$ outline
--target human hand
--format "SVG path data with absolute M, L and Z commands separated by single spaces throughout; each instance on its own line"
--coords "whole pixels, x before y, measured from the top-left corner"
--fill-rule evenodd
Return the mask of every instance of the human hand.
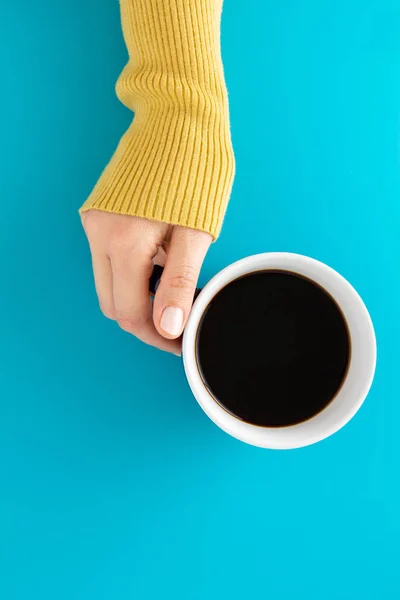
M 201 266 L 212 241 L 211 235 L 201 231 L 131 216 L 108 213 L 96 210 L 90 210 L 82 214 L 82 223 L 90 245 L 96 290 L 101 310 L 106 317 L 117 321 L 120 327 L 146 343 L 179 355 L 181 351 L 180 338 L 190 312 Z M 149 281 L 154 262 L 166 265 L 153 304 L 149 294 Z

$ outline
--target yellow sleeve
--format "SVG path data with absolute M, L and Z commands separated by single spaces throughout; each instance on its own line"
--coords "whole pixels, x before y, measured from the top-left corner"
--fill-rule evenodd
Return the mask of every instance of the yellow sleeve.
M 135 113 L 134 119 L 81 211 L 96 209 L 114 213 L 138 216 L 207 231 L 215 238 L 220 231 L 233 180 L 235 166 L 230 134 L 228 102 L 220 50 L 220 25 L 222 0 L 120 0 L 123 31 L 129 54 L 129 60 L 117 83 L 118 98 Z

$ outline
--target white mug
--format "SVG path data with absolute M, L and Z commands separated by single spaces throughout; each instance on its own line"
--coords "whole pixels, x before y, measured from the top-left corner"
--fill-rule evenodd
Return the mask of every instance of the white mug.
M 183 335 L 183 356 L 185 372 L 192 391 L 198 403 L 215 424 L 232 436 L 251 445 L 272 449 L 292 449 L 310 445 L 330 436 L 344 426 L 358 411 L 365 399 L 372 383 L 376 361 L 376 341 L 372 321 L 362 299 L 348 281 L 331 268 L 315 259 L 300 255 L 288 253 L 266 253 L 248 257 L 232 264 L 217 274 L 200 292 L 194 304 Z M 339 391 L 331 402 L 320 412 L 306 421 L 286 427 L 262 427 L 247 423 L 226 411 L 213 397 L 208 391 L 198 370 L 196 358 L 196 337 L 198 328 L 205 310 L 213 297 L 230 282 L 246 274 L 267 269 L 285 270 L 302 275 L 322 286 L 334 299 L 342 311 L 347 324 L 352 349 L 350 362 L 345 379 Z

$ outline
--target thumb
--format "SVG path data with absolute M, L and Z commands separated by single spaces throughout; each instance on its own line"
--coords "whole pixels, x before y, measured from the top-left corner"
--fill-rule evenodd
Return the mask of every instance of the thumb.
M 178 338 L 182 333 L 191 309 L 197 282 L 201 267 L 212 240 L 211 236 L 207 233 L 183 227 L 176 226 L 173 230 L 168 249 L 165 267 L 160 284 L 155 295 L 153 317 L 155 326 L 161 335 L 170 339 Z

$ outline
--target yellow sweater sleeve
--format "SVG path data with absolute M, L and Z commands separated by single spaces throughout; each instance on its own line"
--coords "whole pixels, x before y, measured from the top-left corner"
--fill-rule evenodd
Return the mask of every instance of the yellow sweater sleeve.
M 138 216 L 207 231 L 215 238 L 220 231 L 234 176 L 234 159 L 230 135 L 228 102 L 220 50 L 220 25 L 222 0 L 120 0 L 123 31 L 130 58 L 117 83 L 118 98 L 135 113 L 132 124 L 122 138 L 113 156 L 80 212 L 96 209 L 114 213 Z

